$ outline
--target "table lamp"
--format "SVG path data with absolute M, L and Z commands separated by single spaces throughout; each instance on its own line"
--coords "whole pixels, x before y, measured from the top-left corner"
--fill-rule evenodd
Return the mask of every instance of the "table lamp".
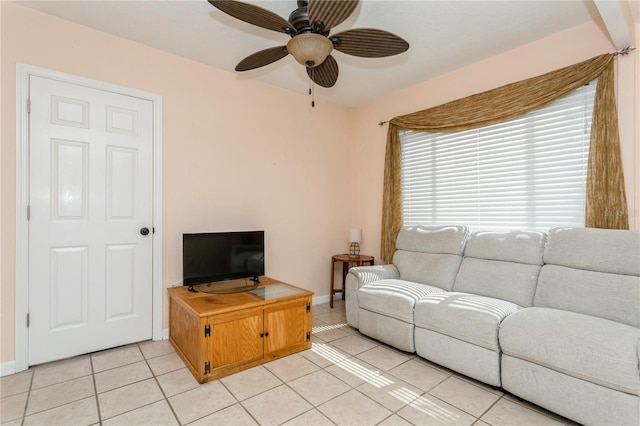
M 349 255 L 353 258 L 358 258 L 360 254 L 360 247 L 359 243 L 361 242 L 362 236 L 362 230 L 354 228 L 350 230 L 349 236 L 350 248 Z

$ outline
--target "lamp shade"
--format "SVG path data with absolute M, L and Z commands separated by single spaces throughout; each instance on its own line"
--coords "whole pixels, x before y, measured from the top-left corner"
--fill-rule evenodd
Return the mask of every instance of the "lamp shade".
M 302 33 L 304 34 L 299 34 L 289 40 L 286 47 L 288 52 L 301 64 L 304 66 L 312 67 L 320 65 L 327 57 L 331 52 L 333 48 L 333 44 L 327 37 L 313 33 Z
M 350 230 L 349 237 L 349 242 L 352 243 L 360 243 L 362 239 L 362 229 L 357 229 L 355 228 Z

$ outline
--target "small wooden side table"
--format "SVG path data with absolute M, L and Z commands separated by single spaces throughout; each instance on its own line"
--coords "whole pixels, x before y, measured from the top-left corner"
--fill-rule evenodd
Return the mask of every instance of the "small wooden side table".
M 345 300 L 345 281 L 350 267 L 357 266 L 374 265 L 374 256 L 360 255 L 357 257 L 352 257 L 348 254 L 333 255 L 331 261 L 331 278 L 330 301 L 330 307 L 333 308 L 333 302 L 334 294 L 338 293 L 342 293 L 342 300 Z M 336 289 L 334 285 L 335 271 L 335 266 L 336 262 L 341 262 L 343 267 L 342 280 L 342 289 Z

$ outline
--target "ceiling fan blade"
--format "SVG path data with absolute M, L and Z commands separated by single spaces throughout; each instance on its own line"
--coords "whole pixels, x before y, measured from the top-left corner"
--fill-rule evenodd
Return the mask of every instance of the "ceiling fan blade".
M 338 25 L 348 18 L 358 5 L 359 0 L 309 0 L 308 9 L 309 21 L 313 28 L 316 23 L 321 23 L 322 27 L 321 31 L 329 30 Z
M 264 66 L 274 62 L 288 55 L 289 54 L 285 46 L 279 46 L 259 51 L 245 58 L 239 62 L 235 69 L 237 71 L 246 71 Z
M 334 49 L 347 54 L 362 57 L 385 57 L 395 55 L 406 51 L 409 47 L 408 42 L 396 35 L 386 31 L 377 29 L 352 29 L 333 35 L 330 38 L 334 44 Z
M 321 65 L 311 68 L 307 67 L 306 69 L 309 76 L 315 83 L 323 87 L 330 88 L 336 83 L 339 71 L 337 62 L 330 54 Z
M 290 34 L 295 34 L 295 31 L 289 22 L 275 13 L 261 7 L 239 1 L 231 0 L 208 0 L 210 4 L 223 12 L 240 20 L 257 26 L 275 31 Z

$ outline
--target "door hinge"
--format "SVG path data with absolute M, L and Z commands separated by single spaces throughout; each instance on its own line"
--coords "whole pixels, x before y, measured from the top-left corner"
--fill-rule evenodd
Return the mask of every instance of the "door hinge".
M 311 339 L 311 334 L 312 333 L 308 332 L 306 334 L 306 340 L 308 343 Z
M 28 329 L 30 326 L 30 315 L 28 312 L 26 315 L 26 325 Z
M 211 364 L 209 360 L 204 362 L 204 374 L 210 374 L 211 370 Z
M 26 105 L 27 109 L 27 113 L 30 113 L 31 111 L 31 103 L 30 99 L 27 99 Z
M 206 324 L 204 328 L 204 337 L 210 337 L 211 333 L 211 328 L 210 324 Z
M 27 215 L 27 220 L 30 220 L 30 205 L 28 205 L 26 209 Z
M 306 306 L 306 312 L 310 312 L 311 308 L 310 303 L 307 303 Z

